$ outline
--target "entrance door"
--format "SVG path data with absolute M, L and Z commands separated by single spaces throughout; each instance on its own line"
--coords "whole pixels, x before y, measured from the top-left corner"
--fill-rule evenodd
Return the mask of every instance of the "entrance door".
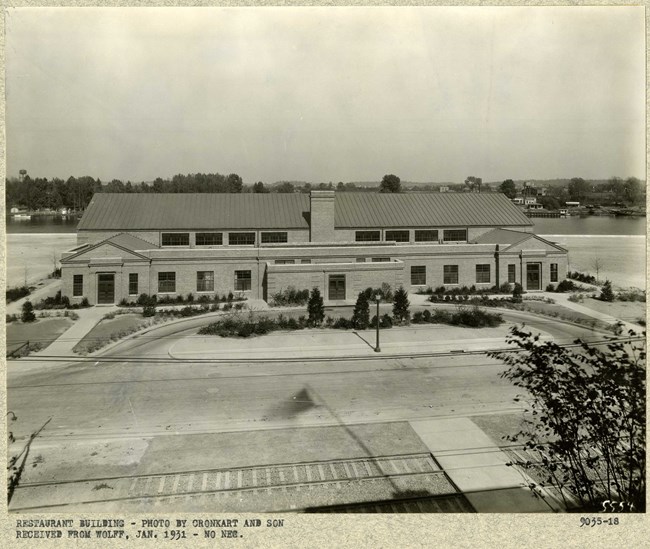
M 526 270 L 526 290 L 541 290 L 541 263 L 527 263 Z
M 345 287 L 345 275 L 329 275 L 329 300 L 345 300 L 346 296 Z
M 98 274 L 98 285 L 97 304 L 114 304 L 115 300 L 114 291 L 114 274 Z

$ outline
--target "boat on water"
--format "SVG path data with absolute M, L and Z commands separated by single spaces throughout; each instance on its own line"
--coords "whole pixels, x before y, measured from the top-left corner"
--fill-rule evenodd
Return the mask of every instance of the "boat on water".
M 14 214 L 13 217 L 15 219 L 31 219 L 32 216 L 29 214 Z

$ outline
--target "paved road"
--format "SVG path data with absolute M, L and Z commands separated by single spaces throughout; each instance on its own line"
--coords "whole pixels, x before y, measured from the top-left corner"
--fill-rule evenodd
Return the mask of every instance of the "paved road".
M 92 478 L 142 465 L 142 458 L 152 440 L 162 440 L 168 454 L 184 455 L 190 434 L 250 432 L 331 425 L 335 426 L 476 415 L 517 411 L 513 399 L 517 390 L 499 377 L 504 365 L 483 355 L 451 356 L 400 359 L 378 358 L 362 360 L 230 363 L 170 362 L 168 348 L 183 336 L 193 334 L 205 319 L 195 318 L 180 326 L 164 326 L 155 332 L 156 338 L 142 337 L 131 340 L 111 350 L 112 361 L 53 363 L 46 370 L 18 362 L 11 365 L 8 372 L 8 406 L 19 418 L 9 425 L 20 445 L 51 416 L 52 420 L 32 445 L 30 457 L 38 462 L 24 473 L 23 482 Z M 580 327 L 539 319 L 536 326 L 560 341 L 593 335 Z M 256 464 L 274 463 L 271 454 L 277 450 L 257 441 L 252 448 L 242 439 L 240 451 L 254 454 Z M 203 452 L 218 453 L 213 441 L 187 452 L 181 465 L 191 471 L 191 462 L 201 458 Z M 391 443 L 399 446 L 399 436 L 391 435 Z M 511 313 L 509 320 L 520 320 L 523 315 Z

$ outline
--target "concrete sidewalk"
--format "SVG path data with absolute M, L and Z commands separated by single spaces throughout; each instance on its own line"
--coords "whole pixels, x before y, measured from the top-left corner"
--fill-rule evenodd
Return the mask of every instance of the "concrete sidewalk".
M 118 309 L 116 306 L 95 306 L 88 308 L 74 310 L 80 317 L 73 325 L 56 340 L 46 348 L 30 355 L 32 357 L 46 356 L 67 357 L 72 357 L 76 356 L 72 350 L 102 319 L 105 315 Z
M 430 450 L 436 460 L 452 481 L 470 502 L 477 512 L 500 512 L 545 513 L 562 511 L 561 507 L 551 498 L 541 499 L 533 495 L 524 476 L 514 468 L 506 465 L 509 459 L 489 437 L 474 423 L 468 418 L 432 419 L 410 421 L 411 426 Z

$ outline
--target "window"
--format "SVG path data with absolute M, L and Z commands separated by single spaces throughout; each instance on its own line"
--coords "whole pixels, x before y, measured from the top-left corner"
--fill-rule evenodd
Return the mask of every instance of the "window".
M 255 245 L 255 233 L 251 232 L 249 233 L 229 233 L 229 245 Z
M 508 282 L 511 283 L 516 283 L 516 265 L 514 264 L 509 264 L 508 267 Z
M 415 242 L 433 242 L 431 241 L 438 242 L 438 230 L 415 230 Z
M 158 293 L 174 293 L 176 290 L 175 284 L 176 280 L 176 272 L 158 272 Z
M 73 297 L 79 297 L 83 296 L 83 275 L 73 275 Z
M 356 260 L 357 263 L 364 263 L 366 262 L 366 258 L 361 257 L 357 257 Z
M 443 238 L 444 242 L 461 242 L 467 240 L 467 229 L 452 229 L 450 230 L 443 230 Z
M 411 266 L 411 285 L 426 285 L 426 266 Z
M 250 269 L 245 271 L 235 271 L 235 291 L 247 291 L 251 290 L 251 273 Z
M 288 240 L 288 236 L 287 232 L 270 232 L 264 233 L 264 231 L 261 235 L 261 243 L 286 243 Z
M 405 242 L 409 242 L 409 230 L 388 230 L 385 234 L 385 241 Z
M 222 233 L 218 232 L 204 232 L 200 233 L 196 233 L 195 242 L 197 246 L 206 246 L 223 245 L 223 237 Z
M 355 239 L 357 242 L 380 241 L 380 231 L 355 231 Z
M 558 264 L 556 263 L 551 263 L 550 266 L 550 278 L 551 282 L 557 282 L 558 280 Z
M 162 246 L 189 246 L 189 233 L 162 233 Z
M 390 258 L 384 257 L 381 257 L 377 258 L 372 258 L 371 261 L 374 262 L 389 262 L 390 260 Z
M 490 264 L 476 264 L 476 283 L 490 283 Z
M 443 265 L 443 284 L 458 284 L 459 277 L 458 276 L 458 265 Z
M 279 260 L 275 260 L 275 264 L 295 264 L 295 260 L 291 259 L 277 259 Z
M 300 262 L 302 264 L 310 264 L 312 263 L 311 259 L 301 259 Z
M 138 295 L 138 274 L 136 273 L 130 273 L 129 276 L 129 295 Z
M 214 271 L 197 271 L 197 292 L 214 292 Z

